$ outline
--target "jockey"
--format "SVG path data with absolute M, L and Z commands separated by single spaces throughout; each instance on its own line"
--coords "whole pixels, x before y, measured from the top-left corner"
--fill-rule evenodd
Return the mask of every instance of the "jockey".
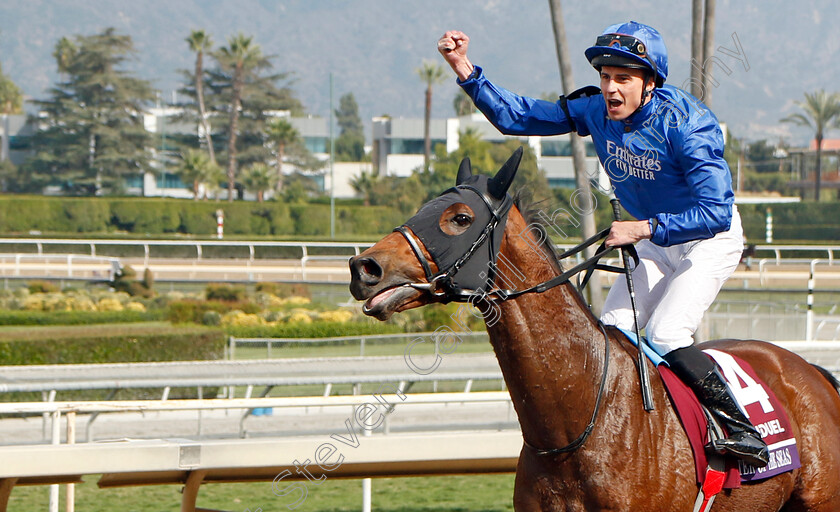
M 728 451 L 758 468 L 768 465 L 768 448 L 738 405 L 713 361 L 693 344 L 693 335 L 724 282 L 738 266 L 744 244 L 740 217 L 734 202 L 730 171 L 723 157 L 724 141 L 717 118 L 699 99 L 665 83 L 668 71 L 667 51 L 660 35 L 654 28 L 633 21 L 608 27 L 584 53 L 600 76 L 600 92 L 591 88 L 563 97 L 556 103 L 519 96 L 488 81 L 481 68 L 472 64 L 467 56 L 469 38 L 460 31 L 448 31 L 438 42 L 438 49 L 457 75 L 458 83 L 495 127 L 508 135 L 557 135 L 574 131 L 583 136 L 590 135 L 599 158 L 623 207 L 637 220 L 613 222 L 606 244 L 613 247 L 636 243 L 640 264 L 633 272 L 639 323 L 644 326 L 651 346 L 664 357 L 673 371 L 694 390 L 703 404 L 725 424 L 729 437 L 715 444 L 714 449 Z M 619 276 L 607 295 L 600 320 L 626 330 L 634 329 L 634 316 L 624 275 Z

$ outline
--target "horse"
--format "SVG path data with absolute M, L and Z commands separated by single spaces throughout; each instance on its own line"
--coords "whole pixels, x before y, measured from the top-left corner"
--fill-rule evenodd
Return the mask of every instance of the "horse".
M 432 303 L 483 297 L 472 302 L 482 314 L 521 427 L 523 442 L 516 470 L 513 504 L 516 511 L 635 511 L 656 512 L 692 510 L 698 490 L 691 448 L 657 371 L 650 372 L 654 411 L 646 412 L 641 406 L 635 348 L 618 329 L 601 324 L 569 279 L 556 286 L 539 288 L 564 273 L 550 244 L 507 192 L 519 164 L 515 154 L 493 177 L 473 175 L 467 159 L 460 167 L 455 187 L 425 205 L 405 224 L 350 261 L 352 296 L 364 302 L 363 312 L 384 321 L 393 314 Z M 720 493 L 712 508 L 716 511 L 786 511 L 831 512 L 840 510 L 840 397 L 837 379 L 793 353 L 766 342 L 729 339 L 703 343 L 701 348 L 718 348 L 744 359 L 772 389 L 786 410 L 798 444 L 801 468 Z M 517 268 L 521 273 L 517 287 L 530 293 L 504 292 L 502 271 L 488 271 L 488 259 Z

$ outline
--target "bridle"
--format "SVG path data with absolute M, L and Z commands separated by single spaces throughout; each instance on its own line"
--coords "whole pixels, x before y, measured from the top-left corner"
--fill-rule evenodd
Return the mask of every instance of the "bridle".
M 602 257 L 616 248 L 607 246 L 603 241 L 592 257 L 547 281 L 522 290 L 508 290 L 496 288 L 487 292 L 480 290 L 464 290 L 453 285 L 453 277 L 474 254 L 483 243 L 494 236 L 495 229 L 501 220 L 506 219 L 513 201 L 508 194 L 497 208 L 480 190 L 468 185 L 459 185 L 455 188 L 470 190 L 480 196 L 491 212 L 491 217 L 477 238 L 463 255 L 458 258 L 454 264 L 434 274 L 415 235 L 405 224 L 395 228 L 406 240 L 422 267 L 428 283 L 418 283 L 409 285 L 415 289 L 427 291 L 444 302 L 456 301 L 473 303 L 476 296 L 491 302 L 501 302 L 512 299 L 531 293 L 541 293 L 565 283 L 569 283 L 572 277 L 583 271 L 587 272 L 577 288 L 582 291 L 595 269 L 619 273 L 624 272 L 624 268 L 598 263 Z M 604 336 L 605 344 L 604 366 L 593 412 L 590 421 L 580 436 L 564 447 L 546 449 L 538 448 L 524 439 L 524 444 L 538 455 L 557 455 L 574 451 L 582 446 L 593 430 L 604 396 L 609 365 L 609 339 L 604 324 L 599 320 L 598 325 Z M 559 260 L 570 257 L 606 238 L 610 231 L 608 227 L 558 256 Z M 492 275 L 496 265 L 498 251 L 493 251 L 489 258 L 488 273 Z M 627 249 L 638 266 L 639 260 L 633 245 L 621 249 Z M 493 283 L 493 277 L 488 277 L 488 282 Z
M 492 283 L 495 276 L 496 260 L 499 252 L 492 250 L 496 226 L 505 221 L 513 203 L 512 198 L 508 195 L 497 205 L 484 193 L 477 188 L 470 185 L 462 184 L 448 190 L 441 195 L 453 190 L 465 190 L 475 193 L 487 207 L 491 215 L 490 219 L 476 239 L 472 243 L 466 252 L 447 268 L 440 269 L 434 274 L 415 234 L 404 224 L 394 229 L 404 237 L 424 271 L 427 283 L 412 283 L 410 286 L 416 289 L 425 291 L 437 297 L 443 302 L 469 302 L 476 294 L 478 290 L 468 290 L 457 286 L 454 282 L 454 277 L 462 268 L 477 252 L 481 246 L 488 242 L 492 253 L 489 257 L 488 276 L 484 281 Z

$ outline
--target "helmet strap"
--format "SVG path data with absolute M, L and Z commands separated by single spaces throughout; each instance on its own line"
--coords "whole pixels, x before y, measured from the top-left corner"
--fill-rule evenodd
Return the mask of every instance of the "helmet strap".
M 644 80 L 642 93 L 641 94 L 641 101 L 639 107 L 632 113 L 634 114 L 638 113 L 644 106 L 648 97 L 651 93 L 652 90 L 647 89 L 648 82 L 653 78 L 646 72 L 642 80 Z

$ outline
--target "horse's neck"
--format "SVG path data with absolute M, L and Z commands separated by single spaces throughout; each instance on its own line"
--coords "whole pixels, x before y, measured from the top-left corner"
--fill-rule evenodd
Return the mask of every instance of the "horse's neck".
M 526 294 L 516 299 L 496 304 L 492 313 L 487 316 L 488 331 L 519 417 L 524 436 L 529 443 L 555 447 L 566 445 L 581 433 L 590 419 L 604 366 L 604 336 L 596 319 L 571 285 L 565 283 L 541 294 Z M 545 258 L 545 254 L 536 254 L 531 251 L 514 251 L 505 254 L 507 261 L 519 269 L 527 269 L 527 279 L 520 286 L 525 287 L 547 280 L 558 272 Z

